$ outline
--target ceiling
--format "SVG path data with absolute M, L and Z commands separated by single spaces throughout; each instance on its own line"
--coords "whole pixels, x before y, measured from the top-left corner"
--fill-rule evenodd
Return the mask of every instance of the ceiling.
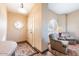
M 58 14 L 67 14 L 77 10 L 79 10 L 79 4 L 77 3 L 48 3 L 48 8 L 54 12 Z M 25 10 L 21 10 L 20 5 L 21 7 L 21 3 L 7 3 L 6 5 L 8 9 L 8 11 L 15 12 L 23 14 L 25 14 L 25 15 L 29 13 L 31 10 L 34 4 L 32 3 L 23 3 L 23 7 L 24 5 L 23 9 Z M 22 11 L 23 11 L 23 12 L 22 13 Z
M 67 14 L 77 10 L 79 10 L 79 4 L 77 3 L 49 3 L 48 6 L 49 9 L 58 14 Z
M 30 3 L 23 3 L 23 9 L 25 9 L 21 11 L 20 8 L 21 10 L 21 3 L 7 3 L 6 5 L 8 9 L 8 11 L 15 12 L 23 14 L 25 14 L 25 15 L 29 13 L 32 8 L 34 4 Z M 23 12 L 22 13 L 22 11 L 23 11 Z

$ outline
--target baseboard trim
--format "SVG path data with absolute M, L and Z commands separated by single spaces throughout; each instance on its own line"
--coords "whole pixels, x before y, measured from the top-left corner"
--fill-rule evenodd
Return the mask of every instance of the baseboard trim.
M 48 51 L 48 48 L 46 49 L 42 52 L 41 51 L 42 54 Z
M 39 54 L 40 53 L 42 52 L 35 47 L 33 47 L 35 51 L 36 50 Z
M 41 51 L 34 47 L 33 47 L 37 52 L 42 54 L 46 52 L 47 50 L 48 52 L 48 48 L 41 52 Z
M 25 41 L 16 42 L 18 43 L 18 44 L 27 42 Z

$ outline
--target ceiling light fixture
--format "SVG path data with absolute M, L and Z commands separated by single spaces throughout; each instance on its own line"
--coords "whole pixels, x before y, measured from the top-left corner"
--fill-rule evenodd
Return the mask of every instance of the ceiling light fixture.
M 21 8 L 23 8 L 24 7 L 22 2 L 21 4 Z
M 19 8 L 19 12 L 25 14 L 26 12 L 26 8 L 25 10 L 24 5 L 25 4 L 21 3 Z

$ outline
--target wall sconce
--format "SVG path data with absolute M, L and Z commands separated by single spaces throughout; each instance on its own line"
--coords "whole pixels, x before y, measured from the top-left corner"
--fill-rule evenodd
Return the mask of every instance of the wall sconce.
M 23 26 L 22 22 L 18 21 L 17 20 L 14 24 L 15 28 L 20 30 L 21 28 L 22 30 Z

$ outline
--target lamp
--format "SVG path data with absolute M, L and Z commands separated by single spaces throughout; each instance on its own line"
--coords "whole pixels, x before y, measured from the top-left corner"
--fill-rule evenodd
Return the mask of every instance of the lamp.
M 21 30 L 19 29 L 23 28 L 23 26 L 22 22 L 18 21 L 17 20 L 14 24 L 15 28 Z

